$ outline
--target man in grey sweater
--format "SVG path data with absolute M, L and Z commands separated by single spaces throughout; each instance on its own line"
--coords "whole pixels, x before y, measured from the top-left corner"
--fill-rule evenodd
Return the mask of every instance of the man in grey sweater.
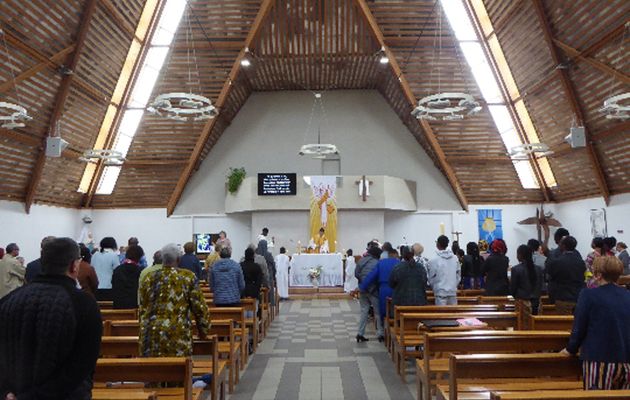
M 367 323 L 370 305 L 373 307 L 377 324 L 377 337 L 380 339 L 383 335 L 382 319 L 379 315 L 378 283 L 374 283 L 365 291 L 360 292 L 359 302 L 360 300 L 361 313 L 357 336 L 356 335 L 357 342 L 362 342 L 370 340 L 364 337 Z M 355 269 L 355 276 L 360 284 L 377 265 L 382 251 L 377 245 L 369 243 L 367 250 L 367 254 L 359 260 Z
M 428 280 L 434 292 L 436 305 L 457 305 L 457 290 L 461 277 L 461 267 L 457 258 L 452 251 L 448 249 L 449 240 L 446 236 L 442 235 L 437 238 L 437 249 L 436 256 L 429 261 L 428 270 Z
M 245 287 L 245 283 L 243 273 L 239 264 L 235 261 L 231 259 L 231 248 L 227 247 L 221 249 L 220 256 L 220 260 L 215 263 L 212 268 L 212 290 L 214 294 L 214 305 L 219 306 L 227 307 L 234 306 L 240 306 L 240 296 Z

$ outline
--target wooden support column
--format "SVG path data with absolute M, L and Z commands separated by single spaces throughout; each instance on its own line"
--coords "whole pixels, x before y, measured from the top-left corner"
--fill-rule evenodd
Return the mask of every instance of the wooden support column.
M 83 13 L 80 18 L 80 24 L 78 30 L 74 52 L 67 66 L 69 70 L 74 71 L 78 63 L 80 55 L 83 49 L 92 18 L 96 9 L 97 4 L 97 0 L 88 0 Z M 51 136 L 57 124 L 63 113 L 65 105 L 75 73 L 63 75 L 59 90 L 56 96 L 54 108 L 50 119 L 48 131 L 48 136 Z M 43 145 L 43 149 L 39 152 L 35 167 L 27 189 L 25 205 L 26 212 L 29 213 L 37 191 L 38 186 L 42 176 L 46 161 L 45 148 L 45 137 Z
M 365 0 L 355 0 L 355 2 L 368 25 L 373 36 L 381 47 L 385 49 L 386 56 L 389 58 L 389 64 L 393 74 L 396 76 L 400 83 L 401 89 L 409 104 L 409 113 L 416 107 L 417 101 L 394 55 L 388 47 L 386 46 L 384 36 L 369 8 Z M 430 125 L 426 120 L 420 119 L 419 123 L 432 150 L 436 154 L 440 166 L 459 201 L 461 208 L 468 211 L 468 202 L 461 186 L 450 164 L 447 162 L 445 154 L 440 145 Z
M 578 124 L 585 127 L 587 153 L 594 172 L 596 176 L 596 180 L 606 204 L 608 205 L 610 200 L 610 193 L 602 167 L 591 141 L 591 136 L 589 130 L 585 124 L 583 112 L 578 102 L 577 94 L 569 77 L 568 72 L 564 69 L 557 69 L 557 74 L 560 79 L 569 102 Z M 550 25 L 545 13 L 544 6 L 541 0 L 532 0 L 534 6 L 546 41 L 552 56 L 553 61 L 557 65 L 561 63 L 557 48 L 555 44 Z
M 240 71 L 241 65 L 241 61 L 246 54 L 245 49 L 251 46 L 258 35 L 261 27 L 268 14 L 276 0 L 264 0 L 253 22 L 243 47 L 239 53 L 223 86 L 214 106 L 221 112 L 222 108 L 225 104 L 231 89 Z M 216 122 L 220 115 L 212 119 L 208 120 L 204 126 L 192 152 L 188 162 L 181 175 L 171 196 L 167 206 L 167 216 L 171 216 L 195 167 L 199 161 L 202 152 Z

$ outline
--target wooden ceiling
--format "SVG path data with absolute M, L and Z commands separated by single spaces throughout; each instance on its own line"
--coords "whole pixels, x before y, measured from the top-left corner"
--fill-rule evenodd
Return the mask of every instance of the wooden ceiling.
M 599 110 L 606 97 L 630 89 L 628 53 L 619 51 L 625 25 L 630 19 L 630 2 L 623 0 L 483 0 L 510 69 L 541 140 L 555 151 L 549 160 L 558 184 L 548 190 L 523 190 L 485 103 L 481 113 L 464 121 L 421 123 L 409 114 L 417 99 L 438 91 L 435 70 L 441 69 L 442 91 L 466 91 L 481 99 L 481 94 L 445 18 L 434 0 L 190 0 L 187 12 L 192 39 L 185 37 L 188 30 L 180 28 L 151 97 L 164 92 L 180 90 L 188 72 L 188 50 L 193 40 L 198 69 L 198 90 L 220 108 L 219 116 L 207 123 L 175 123 L 145 113 L 112 196 L 77 193 L 85 164 L 77 159 L 82 151 L 93 147 L 143 10 L 145 0 L 5 0 L 0 3 L 0 22 L 15 70 L 17 92 L 2 48 L 0 73 L 0 100 L 23 104 L 34 118 L 23 129 L 0 129 L 0 199 L 70 207 L 166 207 L 172 212 L 187 182 L 253 91 L 298 90 L 377 89 L 452 185 L 463 207 L 470 203 L 516 203 L 570 200 L 630 192 L 630 121 L 608 120 Z M 44 138 L 58 126 L 70 145 L 61 158 L 47 158 L 43 153 Z M 589 144 L 585 149 L 571 149 L 564 141 L 568 128 L 582 123 L 588 132 Z M 389 66 L 378 63 L 382 44 L 391 58 Z M 250 57 L 253 66 L 240 69 L 241 58 Z M 436 57 L 436 38 L 442 39 L 441 57 Z

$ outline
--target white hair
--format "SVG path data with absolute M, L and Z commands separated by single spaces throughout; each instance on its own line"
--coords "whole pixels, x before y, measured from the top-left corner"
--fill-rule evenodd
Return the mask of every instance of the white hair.
M 177 245 L 173 243 L 170 243 L 162 247 L 161 252 L 163 261 L 163 265 L 168 266 L 177 266 L 178 259 L 182 255 Z

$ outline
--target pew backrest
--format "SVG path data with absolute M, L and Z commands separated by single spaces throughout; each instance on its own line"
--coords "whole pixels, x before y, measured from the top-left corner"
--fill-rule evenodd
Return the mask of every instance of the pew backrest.
M 533 330 L 556 330 L 571 331 L 573 323 L 573 316 L 567 315 L 532 315 L 530 318 L 530 328 Z

